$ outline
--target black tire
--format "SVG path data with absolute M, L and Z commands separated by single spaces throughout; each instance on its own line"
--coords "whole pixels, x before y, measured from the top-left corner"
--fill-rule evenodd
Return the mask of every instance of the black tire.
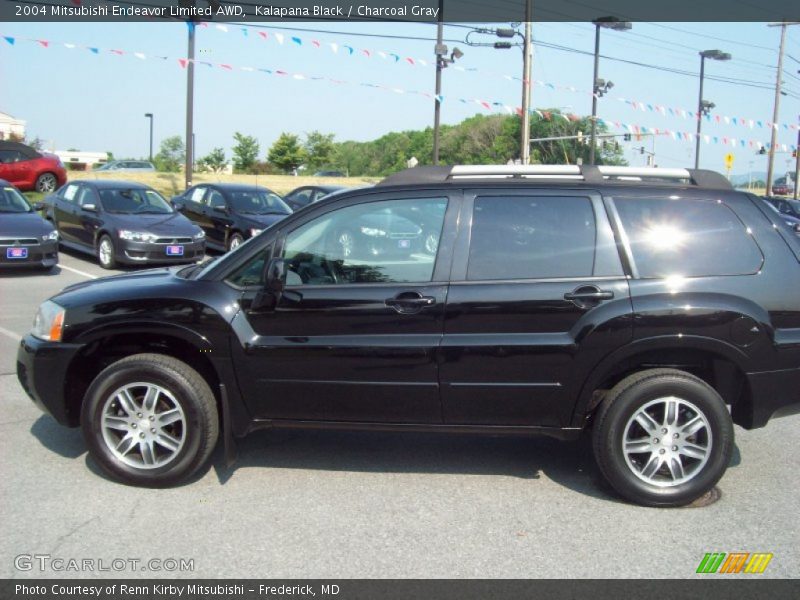
M 118 266 L 118 262 L 116 258 L 114 242 L 109 235 L 105 234 L 98 239 L 96 253 L 100 266 L 105 269 L 114 269 Z M 109 254 L 103 252 L 103 244 L 109 244 L 111 250 Z
M 57 177 L 52 173 L 46 172 L 48 173 L 43 173 L 38 176 L 35 183 L 35 191 L 42 193 L 53 193 L 58 186 Z
M 235 249 L 244 242 L 244 238 L 240 232 L 235 232 L 229 236 L 227 246 L 227 250 L 230 251 Z
M 621 381 L 607 393 L 594 419 L 593 436 L 593 449 L 598 466 L 608 483 L 622 496 L 636 503 L 648 506 L 665 507 L 683 506 L 692 502 L 711 490 L 724 474 L 730 462 L 734 443 L 733 424 L 725 403 L 716 391 L 704 381 L 686 372 L 673 369 L 653 369 L 634 374 Z M 660 408 L 659 399 L 675 397 L 683 403 L 676 413 L 676 426 L 667 425 L 666 404 L 663 412 L 664 420 L 649 431 L 634 422 L 634 415 L 651 403 L 653 412 Z M 675 443 L 707 447 L 703 459 L 677 455 L 671 451 L 682 446 L 672 446 L 672 438 L 682 436 Z M 686 434 L 677 423 L 680 418 L 691 420 L 699 415 L 692 409 L 697 409 L 707 424 L 695 434 Z M 645 436 L 627 439 L 652 446 L 641 453 L 625 453 L 623 446 L 625 438 L 637 430 Z M 659 467 L 650 476 L 646 464 L 655 458 Z M 662 456 L 666 453 L 665 458 L 676 457 L 680 464 L 675 466 L 674 458 L 662 463 Z M 676 478 L 673 467 L 685 476 Z
M 168 487 L 179 483 L 190 477 L 206 464 L 215 446 L 219 433 L 219 418 L 215 398 L 207 382 L 190 366 L 174 358 L 159 354 L 137 354 L 117 361 L 102 371 L 94 380 L 87 391 L 81 413 L 81 427 L 91 456 L 109 476 L 123 483 L 149 487 Z M 167 390 L 182 411 L 184 419 L 178 423 L 182 446 L 164 459 L 166 464 L 145 467 L 140 445 L 129 458 L 130 462 L 142 457 L 141 466 L 126 463 L 116 455 L 104 436 L 103 419 L 105 415 L 123 414 L 107 412 L 107 402 L 117 402 L 111 398 L 122 387 L 145 383 Z M 130 446 L 138 445 L 137 431 L 142 431 L 141 426 L 130 432 L 135 440 Z M 150 445 L 163 453 L 165 451 L 157 442 Z M 146 413 L 140 422 L 147 424 Z M 142 410 L 143 404 L 137 404 L 137 410 Z M 131 421 L 137 421 L 131 414 Z

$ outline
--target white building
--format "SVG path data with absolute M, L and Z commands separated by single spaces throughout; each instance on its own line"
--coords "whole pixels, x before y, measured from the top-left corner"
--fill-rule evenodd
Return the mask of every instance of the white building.
M 108 156 L 106 152 L 94 152 L 68 151 L 56 150 L 55 153 L 66 166 L 72 165 L 72 170 L 88 170 L 108 161 Z
M 5 140 L 10 139 L 11 134 L 20 138 L 24 138 L 25 134 L 25 121 L 17 119 L 5 113 L 0 112 L 0 140 Z

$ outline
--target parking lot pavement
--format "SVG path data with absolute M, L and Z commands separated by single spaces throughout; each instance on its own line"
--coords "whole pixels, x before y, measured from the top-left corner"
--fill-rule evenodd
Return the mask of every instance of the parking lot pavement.
M 800 477 L 794 450 L 800 438 L 800 415 L 773 421 L 767 428 L 749 432 L 736 428 L 737 446 L 732 465 L 719 485 L 723 499 L 705 508 L 647 509 L 620 502 L 599 480 L 589 444 L 540 439 L 331 432 L 263 432 L 242 440 L 237 467 L 226 471 L 218 448 L 212 467 L 185 486 L 164 490 L 139 489 L 110 482 L 87 457 L 80 431 L 63 428 L 33 407 L 13 375 L 16 339 L 28 329 L 38 303 L 62 287 L 87 278 L 65 268 L 58 275 L 0 275 L 0 355 L 0 475 L 2 479 L 3 534 L 0 538 L 0 577 L 118 576 L 267 577 L 566 577 L 692 577 L 705 552 L 771 552 L 775 555 L 762 577 L 796 577 L 800 571 L 800 552 L 797 547 Z M 193 559 L 194 570 L 181 573 L 132 570 L 80 573 L 15 569 L 15 556 L 44 553 L 52 557 L 103 560 L 107 567 L 115 559 Z M 94 276 L 108 273 L 78 256 L 62 255 L 63 266 Z

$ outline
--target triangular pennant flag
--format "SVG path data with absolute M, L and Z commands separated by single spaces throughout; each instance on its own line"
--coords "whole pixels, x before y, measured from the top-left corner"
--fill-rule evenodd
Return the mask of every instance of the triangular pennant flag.
M 370 51 L 366 49 L 362 49 L 362 53 L 367 57 L 371 57 L 371 55 Z
M 228 70 L 233 70 L 232 66 L 229 64 L 224 64 L 220 63 L 218 66 L 223 69 Z
M 267 32 L 259 31 L 258 34 L 260 36 L 264 39 L 268 39 L 268 34 Z
M 47 40 L 36 40 L 41 46 L 46 48 L 49 46 L 50 42 Z
M 436 101 L 441 104 L 444 100 L 444 96 L 440 94 L 435 96 Z
M 97 48 L 91 47 L 86 48 L 91 52 L 95 54 L 99 54 L 99 49 Z
M 409 64 L 414 65 L 415 63 L 413 58 L 408 57 L 405 59 Z
M 8 36 L 4 36 L 5 41 L 9 43 L 7 44 L 14 45 L 15 43 L 15 38 L 13 37 Z
M 329 45 L 334 53 L 338 53 L 338 44 L 334 43 L 329 43 Z
M 178 59 L 178 61 L 180 65 L 182 68 L 186 68 L 188 63 L 188 59 Z
M 244 27 L 242 27 L 241 30 L 244 36 L 248 36 L 248 29 Z
M 291 36 L 291 41 L 297 44 L 298 45 L 302 45 L 302 43 L 303 43 L 301 38 L 294 36 L 292 38 Z
M 349 54 L 349 55 L 353 55 L 354 51 L 355 51 L 354 48 L 348 45 L 344 45 L 343 47 L 347 49 Z
M 134 55 L 137 58 L 144 60 L 146 59 L 146 55 L 140 52 L 135 52 Z
M 124 55 L 124 51 L 116 49 L 111 49 L 110 52 L 117 55 Z
M 313 46 L 317 47 L 315 48 L 319 48 L 321 47 L 321 43 L 317 40 L 312 40 L 311 42 Z
M 227 27 L 223 25 L 218 24 L 217 26 L 216 24 L 216 29 L 227 33 L 228 31 Z

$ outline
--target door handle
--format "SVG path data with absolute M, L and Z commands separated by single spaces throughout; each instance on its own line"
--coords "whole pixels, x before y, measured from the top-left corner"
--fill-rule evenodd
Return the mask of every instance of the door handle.
M 572 302 L 579 307 L 584 307 L 589 304 L 598 303 L 603 300 L 609 300 L 614 298 L 614 293 L 611 291 L 605 291 L 593 285 L 582 286 L 570 292 L 564 294 L 564 299 Z
M 420 312 L 424 308 L 432 306 L 436 304 L 436 299 L 431 296 L 424 296 L 418 292 L 403 292 L 394 297 L 385 300 L 385 305 L 392 308 L 402 314 L 412 314 Z
M 602 291 L 598 290 L 593 292 L 576 292 L 564 294 L 564 298 L 569 301 L 580 300 L 600 300 L 613 299 L 615 293 L 608 291 Z

